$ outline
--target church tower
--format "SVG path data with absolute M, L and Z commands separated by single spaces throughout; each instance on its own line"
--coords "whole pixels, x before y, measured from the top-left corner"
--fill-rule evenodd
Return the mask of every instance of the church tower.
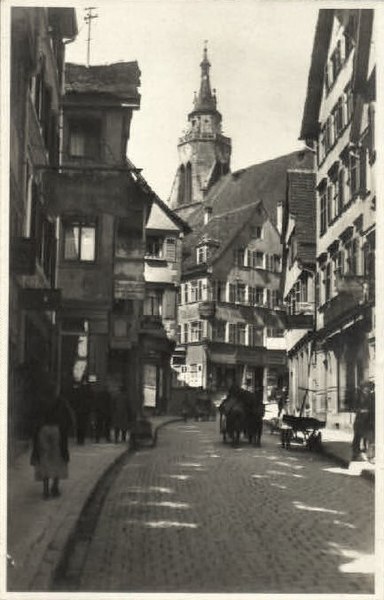
M 207 55 L 207 48 L 205 44 L 203 55 L 203 59 L 200 64 L 201 70 L 201 78 L 199 94 L 195 93 L 193 110 L 189 113 L 187 130 L 179 140 L 178 146 L 179 158 L 179 165 L 170 196 L 170 207 L 176 209 L 203 202 L 206 194 L 212 185 L 223 175 L 230 171 L 231 139 L 222 135 L 222 117 L 217 108 L 217 102 L 215 90 L 211 90 L 209 71 L 211 66 Z

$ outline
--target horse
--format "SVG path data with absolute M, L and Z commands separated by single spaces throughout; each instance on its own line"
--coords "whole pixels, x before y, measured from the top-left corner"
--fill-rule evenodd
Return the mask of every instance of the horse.
M 239 444 L 240 436 L 245 427 L 245 411 L 243 405 L 234 397 L 229 394 L 222 402 L 219 407 L 220 419 L 220 431 L 223 436 L 223 442 L 225 443 L 227 439 L 227 434 L 232 440 L 232 445 Z
M 265 414 L 265 408 L 263 404 L 258 404 L 253 406 L 247 416 L 246 421 L 246 434 L 248 438 L 250 444 L 252 443 L 260 448 L 261 444 L 261 438 L 263 426 L 263 418 Z
M 241 432 L 245 429 L 246 417 L 244 409 L 241 403 L 237 403 L 233 405 L 226 416 L 226 430 L 224 434 L 224 441 L 226 440 L 226 436 L 227 432 L 232 441 L 232 445 L 234 446 L 239 444 Z

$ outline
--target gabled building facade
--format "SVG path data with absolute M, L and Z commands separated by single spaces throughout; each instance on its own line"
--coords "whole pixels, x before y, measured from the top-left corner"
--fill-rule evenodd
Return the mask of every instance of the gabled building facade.
M 279 235 L 261 202 L 237 208 L 222 215 L 212 215 L 211 219 L 201 230 L 197 244 L 192 249 L 191 265 L 183 270 L 179 310 L 179 343 L 186 348 L 186 363 L 181 368 L 181 380 L 193 387 L 202 387 L 222 394 L 234 383 L 253 390 L 276 386 L 284 371 L 285 359 L 283 323 L 275 312 L 279 305 L 281 250 Z
M 12 448 L 15 440 L 28 437 L 31 431 L 31 421 L 35 408 L 33 404 L 38 382 L 57 372 L 56 339 L 56 317 L 60 294 L 57 290 L 56 267 L 57 225 L 50 190 L 44 185 L 43 170 L 57 167 L 59 163 L 60 141 L 60 109 L 64 71 L 65 43 L 77 35 L 76 13 L 73 8 L 13 7 L 11 11 L 10 150 L 10 170 L 9 227 L 10 249 L 9 304 L 9 378 L 8 382 L 9 400 L 9 441 Z
M 317 369 L 316 392 L 317 404 L 327 415 L 328 423 L 349 426 L 352 422 L 352 414 L 359 385 L 366 380 L 374 380 L 375 348 L 375 327 L 374 323 L 375 287 L 374 261 L 375 251 L 375 214 L 376 198 L 374 173 L 376 156 L 374 135 L 375 77 L 374 11 L 369 9 L 334 9 L 320 10 L 316 31 L 301 133 L 301 138 L 317 150 L 316 253 L 316 355 Z
M 126 390 L 132 414 L 140 410 L 142 403 L 142 378 L 140 341 L 145 284 L 144 274 L 145 228 L 152 203 L 152 197 L 139 173 L 126 157 L 132 114 L 141 105 L 138 91 L 140 72 L 136 62 L 99 66 L 66 65 L 66 90 L 63 106 L 63 131 L 62 158 L 59 170 L 45 172 L 46 183 L 52 191 L 53 209 L 59 218 L 58 286 L 62 289 L 62 303 L 58 317 L 60 384 L 64 393 L 70 394 L 73 387 L 85 380 L 91 383 L 95 390 L 106 388 L 112 392 L 121 389 Z
M 315 215 L 316 185 L 316 177 L 313 167 L 313 157 L 309 152 L 307 169 L 287 171 L 287 189 L 284 201 L 279 209 L 279 218 L 278 227 L 281 234 L 283 248 L 282 271 L 282 297 L 286 309 L 285 330 L 288 376 L 288 385 L 290 408 L 294 415 L 296 411 L 303 414 L 316 412 L 316 406 L 313 385 L 315 378 L 315 365 L 314 321 L 315 311 L 316 225 Z
M 171 366 L 171 357 L 177 341 L 177 297 L 180 289 L 182 242 L 184 234 L 190 232 L 190 228 L 165 204 L 155 195 L 146 226 L 145 268 L 144 270 L 145 292 L 141 333 L 141 341 L 143 380 L 143 406 L 160 412 L 166 412 L 171 394 L 172 375 Z
M 277 204 L 285 196 L 287 169 L 303 167 L 307 164 L 307 155 L 304 151 L 284 156 L 222 177 L 210 190 L 204 201 L 190 213 L 188 222 L 194 231 L 185 238 L 183 249 L 181 293 L 179 297 L 178 342 L 176 352 L 178 380 L 191 387 L 203 387 L 221 396 L 233 382 L 251 390 L 263 390 L 265 400 L 272 399 L 276 390 L 286 384 L 286 360 L 284 330 L 285 324 L 281 303 L 281 281 L 282 247 L 277 224 Z

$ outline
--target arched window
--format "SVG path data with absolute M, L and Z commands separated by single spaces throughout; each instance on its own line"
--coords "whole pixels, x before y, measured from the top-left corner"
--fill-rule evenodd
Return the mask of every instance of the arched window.
M 190 204 L 192 200 L 192 174 L 191 163 L 188 162 L 185 168 L 185 182 L 184 203 L 186 204 Z
M 179 179 L 178 196 L 178 200 L 177 204 L 180 205 L 184 203 L 185 183 L 185 169 L 184 165 L 181 165 L 179 171 Z

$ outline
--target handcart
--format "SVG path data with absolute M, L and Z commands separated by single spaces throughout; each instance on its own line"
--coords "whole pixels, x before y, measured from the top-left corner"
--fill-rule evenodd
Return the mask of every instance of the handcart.
M 310 417 L 287 415 L 283 415 L 283 422 L 288 426 L 282 439 L 282 445 L 287 448 L 290 448 L 291 441 L 305 444 L 308 449 L 312 451 L 318 451 L 321 449 L 322 437 L 320 430 L 324 428 L 327 422 Z

